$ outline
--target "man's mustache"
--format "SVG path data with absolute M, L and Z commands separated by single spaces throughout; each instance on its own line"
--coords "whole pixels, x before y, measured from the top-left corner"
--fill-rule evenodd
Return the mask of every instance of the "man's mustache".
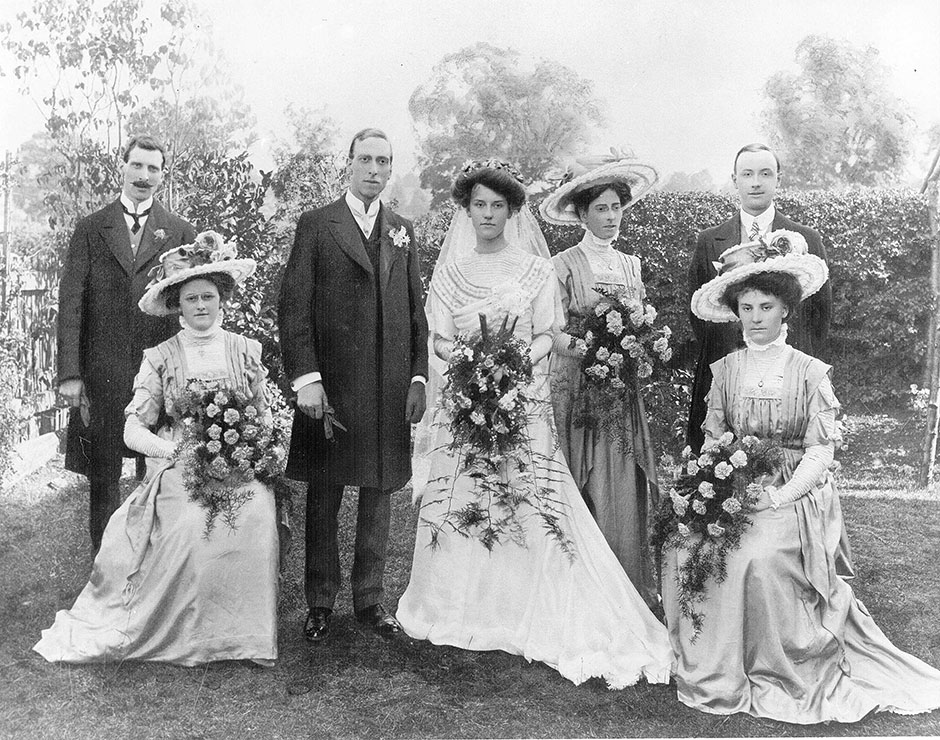
M 135 187 L 145 188 L 150 187 L 150 182 L 147 180 L 139 180 L 132 183 Z

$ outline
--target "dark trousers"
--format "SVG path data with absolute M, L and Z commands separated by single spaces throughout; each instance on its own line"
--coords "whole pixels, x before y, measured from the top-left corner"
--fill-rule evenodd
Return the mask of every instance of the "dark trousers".
M 119 483 L 121 467 L 108 466 L 104 472 L 92 471 L 89 476 L 90 504 L 89 529 L 93 549 L 96 553 L 100 547 L 103 533 L 112 515 L 120 505 Z
M 308 486 L 306 524 L 306 555 L 305 588 L 309 608 L 333 608 L 341 582 L 338 536 L 338 515 L 344 491 L 343 485 L 330 485 L 312 481 Z M 390 523 L 390 493 L 364 487 L 359 489 L 354 561 L 351 579 L 354 608 L 357 612 L 383 601 L 383 580 Z

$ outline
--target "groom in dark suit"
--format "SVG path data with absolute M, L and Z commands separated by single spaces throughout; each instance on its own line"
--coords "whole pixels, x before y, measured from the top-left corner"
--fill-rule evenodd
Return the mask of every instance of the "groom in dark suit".
M 423 417 L 428 358 L 427 326 L 413 226 L 378 200 L 391 174 L 392 150 L 386 135 L 377 129 L 365 129 L 354 136 L 349 151 L 350 184 L 346 194 L 335 202 L 300 216 L 277 307 L 281 349 L 286 373 L 297 396 L 287 473 L 288 477 L 308 481 L 305 588 L 309 611 L 303 632 L 311 643 L 326 639 L 340 579 L 337 518 L 345 486 L 359 486 L 358 510 L 352 588 L 356 618 L 386 638 L 400 632 L 401 626 L 383 607 L 383 579 L 390 520 L 390 494 L 404 486 L 410 478 L 410 427 Z
M 780 179 L 779 161 L 773 151 L 763 144 L 749 144 L 736 154 L 732 178 L 739 195 L 741 206 L 740 212 L 726 222 L 699 233 L 689 272 L 689 295 L 718 274 L 714 264 L 725 250 L 781 229 L 798 232 L 805 238 L 810 252 L 826 261 L 826 254 L 819 233 L 793 221 L 776 211 L 773 201 Z M 711 364 L 743 344 L 740 323 L 715 323 L 703 321 L 690 312 L 689 316 L 698 348 L 698 357 L 689 416 L 687 442 L 695 452 L 699 452 L 705 437 L 701 427 L 706 415 L 706 396 L 712 381 Z M 819 291 L 801 304 L 789 318 L 787 343 L 808 354 L 819 357 L 824 350 L 830 322 L 832 294 L 828 280 Z
M 132 454 L 123 445 L 124 408 L 132 398 L 133 380 L 141 362 L 143 350 L 164 341 L 180 329 L 175 316 L 160 318 L 145 315 L 137 306 L 148 282 L 148 273 L 162 253 L 195 240 L 195 231 L 189 223 L 170 213 L 153 198 L 162 181 L 165 168 L 164 146 L 150 136 L 132 137 L 123 151 L 123 188 L 119 199 L 78 222 L 67 250 L 60 284 L 57 336 L 58 393 L 73 407 L 67 432 L 66 469 L 88 476 L 90 492 L 90 534 L 94 551 L 98 549 L 105 526 L 120 503 L 118 486 L 123 456 Z

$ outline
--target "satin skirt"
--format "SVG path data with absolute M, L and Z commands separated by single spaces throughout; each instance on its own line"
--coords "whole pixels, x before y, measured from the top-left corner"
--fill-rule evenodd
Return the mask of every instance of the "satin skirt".
M 205 535 L 206 509 L 189 500 L 178 467 L 159 467 L 124 503 L 109 520 L 89 581 L 70 610 L 58 611 L 53 625 L 44 631 L 34 649 L 49 661 L 92 663 L 132 660 L 167 662 L 187 666 L 221 660 L 250 659 L 266 665 L 277 658 L 276 614 L 278 566 L 278 540 L 273 492 L 259 483 L 252 483 L 253 497 L 238 510 L 235 530 L 218 518 L 208 539 Z
M 684 549 L 667 551 L 663 568 L 663 596 L 670 636 L 678 658 L 676 679 L 679 699 L 688 706 L 713 714 L 748 713 L 755 716 L 799 724 L 858 721 L 873 710 L 907 714 L 922 713 L 940 707 L 940 672 L 893 646 L 841 575 L 843 522 L 837 494 L 831 480 L 795 502 L 755 512 L 752 525 L 743 535 L 741 548 L 729 554 L 726 579 L 721 583 L 709 582 L 706 600 L 698 608 L 705 616 L 702 632 L 694 639 L 690 622 L 681 616 L 677 602 L 676 575 L 687 554 Z

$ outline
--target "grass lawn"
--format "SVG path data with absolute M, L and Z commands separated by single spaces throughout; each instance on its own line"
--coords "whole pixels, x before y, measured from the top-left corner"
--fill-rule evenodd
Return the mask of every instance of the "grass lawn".
M 68 608 L 85 583 L 91 564 L 87 534 L 87 494 L 84 480 L 63 473 L 58 459 L 0 498 L 0 737 L 61 738 L 178 738 L 503 737 L 940 735 L 940 712 L 912 717 L 878 714 L 853 725 L 797 726 L 744 716 L 718 717 L 690 710 L 676 700 L 674 686 L 639 686 L 612 692 L 596 679 L 577 688 L 545 666 L 501 653 L 474 653 L 401 639 L 389 643 L 360 630 L 352 617 L 348 587 L 339 596 L 332 640 L 325 646 L 310 648 L 299 634 L 305 613 L 302 584 L 303 506 L 298 502 L 294 525 L 297 535 L 284 569 L 279 616 L 279 661 L 271 670 L 235 661 L 194 668 L 138 663 L 72 667 L 47 663 L 30 649 L 59 608 Z M 894 644 L 940 667 L 940 495 L 912 489 L 917 436 L 900 417 L 856 417 L 843 458 L 843 506 L 858 571 L 853 587 Z M 393 607 L 408 581 L 416 520 L 407 492 L 396 495 L 387 576 L 388 606 Z M 349 556 L 356 496 L 349 494 L 342 510 L 343 553 Z

